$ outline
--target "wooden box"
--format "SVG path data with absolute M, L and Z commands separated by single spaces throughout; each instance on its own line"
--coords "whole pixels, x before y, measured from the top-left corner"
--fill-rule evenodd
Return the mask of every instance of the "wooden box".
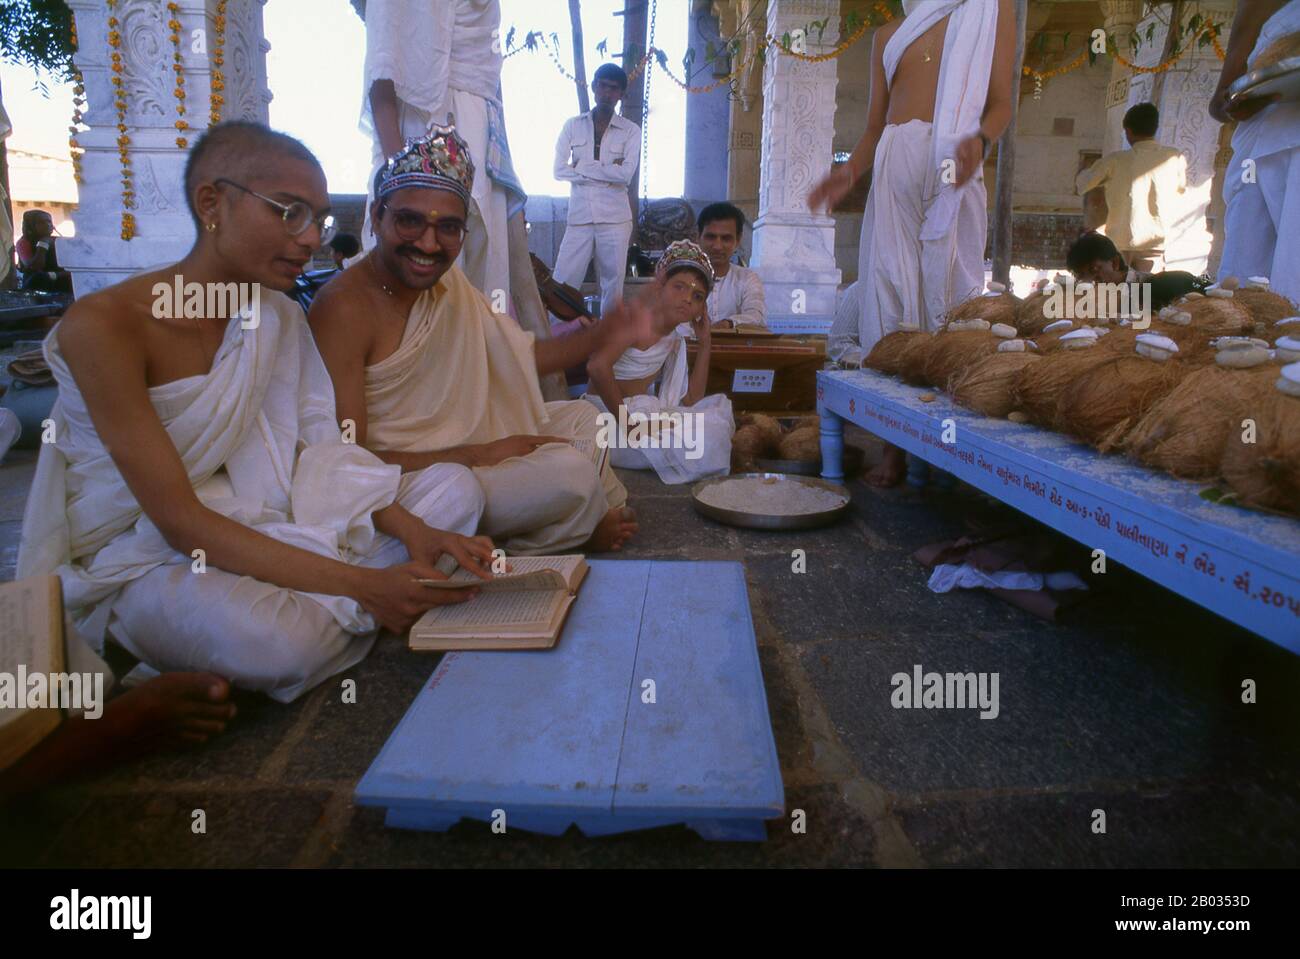
M 791 336 L 759 335 L 713 331 L 707 394 L 724 393 L 731 399 L 735 411 L 791 412 L 812 410 L 816 405 L 816 376 L 826 365 L 826 338 L 819 336 Z M 688 340 L 688 357 L 693 369 L 697 350 L 694 340 Z

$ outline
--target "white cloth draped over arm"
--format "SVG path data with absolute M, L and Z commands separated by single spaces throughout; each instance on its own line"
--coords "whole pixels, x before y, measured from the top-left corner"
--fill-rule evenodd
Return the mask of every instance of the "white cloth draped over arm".
M 656 395 L 663 404 L 671 406 L 677 405 L 685 395 L 689 386 L 685 340 L 674 331 L 646 350 L 628 348 L 613 365 L 613 373 L 616 380 L 641 380 L 663 372 Z
M 339 547 L 360 554 L 370 551 L 376 534 L 372 514 L 395 502 L 401 478 L 400 466 L 385 463 L 359 444 L 344 442 L 335 415 L 335 397 L 331 380 L 306 324 L 302 323 L 301 376 L 299 391 L 299 451 L 291 485 L 291 511 L 296 523 L 335 529 Z
M 986 103 L 995 43 L 999 4 L 993 0 L 934 0 L 914 4 L 903 23 L 887 44 L 882 58 L 887 81 L 891 85 L 901 57 L 909 45 L 943 17 L 950 16 L 946 31 L 932 124 L 933 168 L 942 172 L 946 162 L 955 162 L 956 148 L 961 141 L 977 133 Z M 937 239 L 950 232 L 964 202 L 978 193 L 973 184 L 982 177 L 979 170 L 960 189 L 941 176 L 939 193 L 927 213 L 921 236 L 922 241 Z
M 398 100 L 426 113 L 442 124 L 448 111 L 453 35 L 456 19 L 454 3 L 445 1 L 417 4 L 404 0 L 370 0 L 366 5 L 365 25 L 366 49 L 362 103 L 361 130 L 368 135 L 373 134 L 373 117 L 370 105 L 371 88 L 377 80 L 387 79 L 393 82 Z M 496 91 L 487 91 L 484 96 L 493 96 Z

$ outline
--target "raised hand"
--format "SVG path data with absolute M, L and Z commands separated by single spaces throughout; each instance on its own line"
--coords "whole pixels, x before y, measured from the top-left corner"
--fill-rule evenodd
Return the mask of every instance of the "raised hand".
M 813 212 L 831 212 L 848 196 L 854 185 L 854 180 L 848 163 L 834 169 L 819 181 L 808 195 L 808 208 Z

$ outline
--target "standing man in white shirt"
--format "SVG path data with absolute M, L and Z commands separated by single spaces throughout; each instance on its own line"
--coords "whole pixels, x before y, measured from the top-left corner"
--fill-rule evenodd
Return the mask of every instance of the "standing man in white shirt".
M 554 177 L 571 182 L 571 188 L 566 229 L 557 255 L 553 275 L 558 282 L 580 288 L 594 254 L 596 261 L 602 316 L 622 294 L 628 247 L 633 221 L 628 189 L 637 169 L 641 148 L 641 128 L 614 112 L 629 83 L 625 71 L 609 62 L 596 69 L 592 84 L 596 104 L 590 112 L 567 120 L 556 142 Z
M 697 221 L 700 234 L 700 245 L 709 257 L 716 278 L 707 301 L 708 316 L 713 328 L 732 329 L 742 326 L 766 328 L 765 294 L 762 281 L 757 272 L 730 262 L 741 242 L 745 221 L 744 212 L 730 203 L 721 202 L 708 205 L 700 213 Z
M 1159 110 L 1151 103 L 1140 103 L 1129 109 L 1123 119 L 1124 132 L 1131 148 L 1106 155 L 1077 178 L 1078 193 L 1082 194 L 1103 185 L 1108 210 L 1104 233 L 1114 243 L 1130 266 L 1140 271 L 1153 272 L 1163 269 L 1165 248 L 1169 235 L 1169 225 L 1178 222 L 1182 195 L 1186 188 L 1186 159 L 1178 148 L 1158 144 L 1155 139 L 1159 121 Z

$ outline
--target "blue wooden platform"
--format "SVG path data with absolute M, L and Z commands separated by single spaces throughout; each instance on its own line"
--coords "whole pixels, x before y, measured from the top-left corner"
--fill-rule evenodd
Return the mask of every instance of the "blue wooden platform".
M 734 562 L 594 561 L 557 646 L 547 651 L 447 653 L 355 790 L 358 804 L 386 807 L 389 826 L 442 831 L 464 818 L 492 822 L 495 809 L 504 811 L 506 827 L 559 836 L 572 824 L 591 836 L 683 823 L 707 839 L 763 840 L 766 820 L 784 815 L 784 792 L 768 711 L 742 566 Z M 654 703 L 646 703 L 645 680 L 654 680 Z
M 1199 495 L 1203 485 L 1177 479 L 1116 456 L 1105 456 L 1065 436 L 1029 425 L 988 418 L 955 405 L 948 396 L 912 387 L 883 374 L 865 371 L 823 371 L 818 374 L 818 410 L 822 417 L 823 477 L 842 482 L 843 421 L 847 420 L 928 461 L 1091 548 L 1233 622 L 1300 654 L 1300 520 L 1210 502 Z M 954 443 L 943 443 L 944 421 L 950 418 L 956 427 Z M 937 398 L 927 404 L 918 398 L 925 392 Z

